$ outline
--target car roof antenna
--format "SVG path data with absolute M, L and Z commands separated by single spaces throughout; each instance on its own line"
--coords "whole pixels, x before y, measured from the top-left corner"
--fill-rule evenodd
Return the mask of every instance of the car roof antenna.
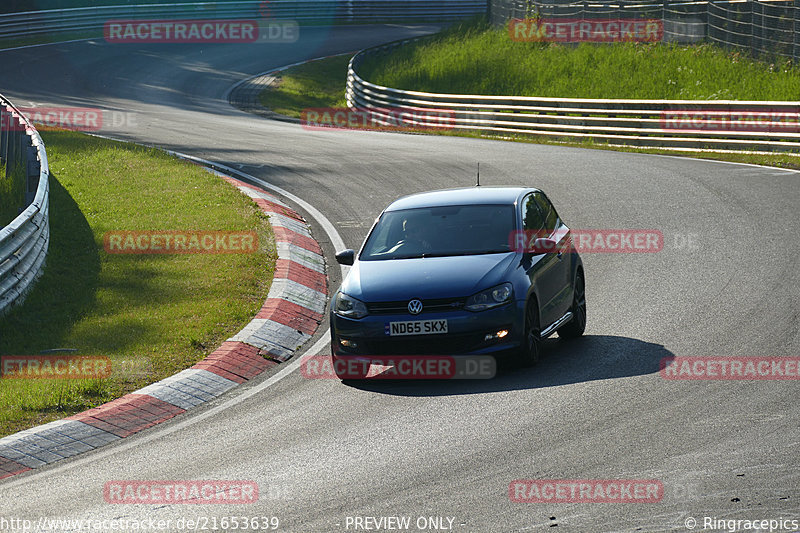
M 480 164 L 478 161 L 477 166 L 477 178 L 476 185 L 474 186 L 479 187 L 480 185 Z

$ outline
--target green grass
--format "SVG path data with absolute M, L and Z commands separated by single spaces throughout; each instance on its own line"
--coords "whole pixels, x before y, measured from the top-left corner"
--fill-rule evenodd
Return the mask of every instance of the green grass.
M 286 70 L 281 74 L 288 84 L 265 89 L 259 97 L 260 104 L 282 114 L 299 118 L 303 109 L 311 107 L 344 106 L 345 77 L 349 54 L 312 62 Z M 469 131 L 438 131 L 442 135 L 498 139 L 630 152 L 665 154 L 800 169 L 800 157 L 788 153 L 754 154 L 676 151 L 654 148 L 617 147 L 591 140 L 579 141 L 524 135 L 507 135 Z M 392 87 L 403 86 L 402 80 L 411 80 L 426 65 L 437 61 L 438 48 L 429 44 L 413 46 L 414 53 L 402 48 L 384 65 L 374 58 L 358 71 L 367 80 Z M 769 74 L 783 79 L 786 84 L 800 83 L 800 74 L 796 67 L 787 73 L 770 72 L 769 64 L 745 59 L 707 45 L 688 47 L 663 46 L 664 50 L 656 50 L 654 45 L 639 46 L 627 44 L 616 45 L 631 50 L 639 57 L 654 53 L 696 54 L 700 57 L 707 53 L 718 59 L 728 57 L 723 61 L 737 68 L 744 62 L 748 69 L 757 69 L 759 76 Z M 448 67 L 451 71 L 444 75 L 449 81 L 442 86 L 426 85 L 419 79 L 420 86 L 404 85 L 405 89 L 450 93 L 473 92 L 491 94 L 473 85 L 478 76 L 463 64 L 448 65 L 446 61 L 440 64 L 442 74 Z M 559 54 L 577 53 L 584 54 L 595 48 L 613 54 L 613 45 L 575 47 L 555 46 L 527 43 L 512 43 L 527 47 L 531 56 L 551 48 Z M 435 37 L 433 42 L 444 42 L 447 53 L 460 53 L 462 47 L 446 44 L 459 39 L 452 28 Z M 591 84 L 590 80 L 584 80 L 579 72 L 572 72 L 564 86 L 568 94 L 549 94 L 555 96 L 582 97 L 567 82 Z M 465 35 L 483 39 L 492 31 L 473 22 L 460 29 Z M 513 94 L 501 88 L 496 80 L 482 80 L 479 84 L 494 85 L 496 94 Z M 619 82 L 629 86 L 622 75 L 606 75 L 609 86 Z M 799 86 L 791 95 L 780 94 L 769 97 L 797 100 L 800 90 Z M 592 95 L 599 97 L 621 97 L 609 89 L 608 93 Z M 491 50 L 473 51 L 480 56 L 494 56 Z M 499 77 L 508 79 L 507 85 L 511 85 L 516 81 L 500 72 Z M 641 68 L 658 69 L 645 61 Z M 411 62 L 393 57 L 415 57 Z M 767 91 L 775 88 L 763 86 L 756 89 Z M 626 97 L 644 97 L 639 94 L 629 93 Z M 507 34 L 506 40 L 499 43 L 508 47 Z M 662 94 L 657 98 L 667 98 L 672 96 Z
M 42 131 L 51 167 L 50 219 L 51 243 L 44 273 L 24 302 L 0 320 L 0 355 L 33 355 L 52 348 L 75 348 L 80 355 L 108 356 L 112 359 L 113 376 L 103 380 L 71 381 L 0 379 L 0 436 L 85 410 L 191 366 L 244 326 L 260 309 L 270 285 L 275 262 L 274 241 L 268 221 L 258 207 L 235 188 L 199 167 L 154 150 L 63 131 Z M 194 230 L 257 231 L 260 250 L 253 254 L 113 255 L 103 251 L 103 233 L 116 230 L 171 230 Z
M 540 144 L 546 144 L 591 149 L 607 150 L 634 153 L 643 153 L 733 162 L 800 170 L 800 155 L 780 152 L 772 153 L 745 153 L 701 151 L 682 151 L 654 148 L 643 148 L 611 145 L 588 139 L 581 142 L 570 140 L 556 140 L 546 137 L 538 137 L 527 135 L 514 135 L 510 136 L 494 134 L 486 134 L 478 132 L 442 132 L 443 135 L 449 135 L 479 138 L 497 139 L 515 142 L 534 142 Z
M 443 93 L 588 98 L 696 99 L 705 100 L 797 100 L 800 95 L 800 69 L 785 60 L 765 61 L 752 59 L 737 51 L 730 51 L 710 44 L 686 45 L 651 43 L 580 44 L 576 46 L 551 43 L 517 42 L 511 40 L 507 30 L 491 28 L 481 21 L 470 21 L 450 28 L 430 39 L 400 47 L 388 54 L 369 57 L 358 72 L 370 82 L 395 88 Z
M 346 107 L 346 103 L 344 91 L 347 67 L 350 57 L 350 53 L 300 65 L 282 73 L 275 87 L 267 89 L 259 95 L 259 102 L 279 114 L 299 118 L 303 110 L 307 108 L 341 108 Z
M 24 177 L 12 175 L 6 177 L 6 165 L 0 160 L 0 228 L 9 224 L 12 220 L 18 216 L 25 203 L 24 192 Z

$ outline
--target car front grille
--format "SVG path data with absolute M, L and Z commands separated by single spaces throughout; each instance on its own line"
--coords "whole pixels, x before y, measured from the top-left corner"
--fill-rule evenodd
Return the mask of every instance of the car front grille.
M 464 308 L 466 302 L 465 298 L 447 298 L 443 299 L 426 299 L 422 300 L 423 308 L 421 314 L 436 312 L 456 311 Z M 386 314 L 409 314 L 408 307 L 409 300 L 389 302 L 376 302 L 367 304 L 368 313 L 377 315 Z

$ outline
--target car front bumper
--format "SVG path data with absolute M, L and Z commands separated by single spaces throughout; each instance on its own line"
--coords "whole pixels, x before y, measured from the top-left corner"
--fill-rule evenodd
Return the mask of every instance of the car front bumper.
M 464 310 L 424 313 L 414 316 L 407 314 L 383 314 L 369 315 L 360 319 L 349 319 L 330 312 L 332 352 L 336 356 L 359 355 L 380 356 L 389 355 L 493 355 L 517 349 L 522 345 L 524 326 L 524 301 L 514 301 L 501 307 L 479 312 L 472 312 Z M 392 336 L 386 333 L 388 323 L 393 322 L 443 319 L 448 320 L 448 332 L 423 335 Z

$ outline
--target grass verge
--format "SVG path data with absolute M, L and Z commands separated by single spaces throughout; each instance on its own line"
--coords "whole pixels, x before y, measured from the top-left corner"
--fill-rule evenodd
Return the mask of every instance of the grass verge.
M 266 297 L 275 264 L 274 239 L 267 218 L 254 203 L 229 184 L 197 166 L 172 157 L 160 151 L 69 132 L 42 129 L 51 169 L 50 217 L 51 241 L 45 272 L 23 303 L 0 320 L 0 355 L 34 355 L 53 348 L 71 348 L 81 355 L 108 356 L 112 362 L 112 377 L 100 380 L 0 379 L 0 436 L 83 411 L 163 378 L 197 362 L 238 331 L 257 313 Z M 121 255 L 105 253 L 102 235 L 113 230 L 184 230 L 257 231 L 259 251 L 248 254 Z
M 0 228 L 5 227 L 17 217 L 21 212 L 25 205 L 24 182 L 24 176 L 13 175 L 9 176 L 6 175 L 6 165 L 0 160 Z
M 346 107 L 344 88 L 346 84 L 346 76 L 347 68 L 350 58 L 349 53 L 303 64 L 284 71 L 278 76 L 276 84 L 262 92 L 259 96 L 259 103 L 277 113 L 296 118 L 300 118 L 302 111 L 307 108 L 339 108 Z
M 366 80 L 392 87 L 447 93 L 533 94 L 530 90 L 524 93 L 501 90 L 501 85 L 495 85 L 493 92 L 486 92 L 475 85 L 477 76 L 465 65 L 457 63 L 450 66 L 451 73 L 441 72 L 440 79 L 448 78 L 447 84 L 425 84 L 424 76 L 420 75 L 429 56 L 437 56 L 438 50 L 432 43 L 456 41 L 465 33 L 479 40 L 486 39 L 484 33 L 498 32 L 498 30 L 482 29 L 473 22 L 465 28 L 447 30 L 426 44 L 409 45 L 417 51 L 412 52 L 403 47 L 394 55 L 389 55 L 386 64 L 374 59 L 359 71 Z M 303 109 L 314 107 L 345 107 L 346 70 L 350 55 L 323 59 L 288 69 L 281 74 L 283 82 L 264 90 L 259 96 L 260 103 L 272 111 L 299 118 Z M 755 69 L 759 75 L 774 74 L 783 80 L 782 91 L 795 90 L 793 96 L 764 86 L 754 87 L 740 99 L 753 97 L 755 93 L 768 94 L 770 98 L 796 100 L 800 90 L 800 69 L 794 68 L 786 72 L 770 71 L 770 64 L 749 59 L 704 45 L 679 47 L 667 45 L 658 50 L 656 45 L 584 45 L 570 48 L 565 46 L 536 43 L 512 43 L 504 33 L 507 42 L 527 47 L 529 55 L 535 56 L 538 50 L 553 48 L 554 53 L 568 55 L 571 51 L 580 54 L 590 53 L 590 48 L 613 55 L 626 53 L 653 70 L 659 70 L 658 60 L 648 59 L 647 54 L 673 53 L 679 58 L 685 55 L 701 57 L 710 55 L 721 69 L 725 63 L 735 66 L 745 62 L 748 69 Z M 439 131 L 438 134 L 482 138 L 628 152 L 660 154 L 764 165 L 786 168 L 800 169 L 800 156 L 785 153 L 753 154 L 695 151 L 678 151 L 654 148 L 620 147 L 591 140 L 579 142 L 573 140 L 527 135 L 506 135 L 473 131 Z M 591 96 L 607 98 L 701 98 L 699 91 L 690 96 L 667 94 L 645 96 L 639 93 L 615 94 L 609 89 L 604 93 Z M 561 74 L 575 86 L 590 87 L 591 80 L 582 78 L 584 70 L 567 71 Z M 565 88 L 566 94 L 545 94 L 552 96 L 589 97 L 589 93 L 575 92 L 575 88 Z M 480 50 L 473 50 L 480 57 L 490 56 L 493 62 L 503 57 L 493 50 Z M 604 72 L 610 86 L 624 78 L 615 73 Z M 500 84 L 504 78 L 511 87 L 510 76 L 502 74 Z M 703 69 L 698 66 L 699 72 L 714 72 L 714 69 Z M 459 48 L 447 45 L 447 49 L 454 53 Z M 619 46 L 621 50 L 615 51 L 614 46 Z M 499 38 L 494 34 L 489 40 Z M 639 51 L 646 46 L 647 52 Z M 485 80 L 477 84 L 489 83 Z
M 710 44 L 683 45 L 664 43 L 615 43 L 609 44 L 581 43 L 577 45 L 512 41 L 507 30 L 492 28 L 479 19 L 453 26 L 431 38 L 396 48 L 388 54 L 368 57 L 360 69 L 361 76 L 374 83 L 401 89 L 445 93 L 580 98 L 681 99 L 716 100 L 796 100 L 800 94 L 800 70 L 788 60 L 760 60 Z

